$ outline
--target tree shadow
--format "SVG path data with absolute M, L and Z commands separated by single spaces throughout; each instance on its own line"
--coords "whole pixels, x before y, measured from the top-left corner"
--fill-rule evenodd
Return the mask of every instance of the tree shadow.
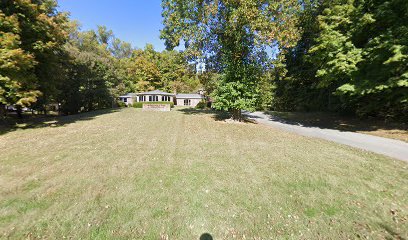
M 0 135 L 6 134 L 6 133 L 18 130 L 33 129 L 40 128 L 53 127 L 51 128 L 64 126 L 73 123 L 81 121 L 86 121 L 94 119 L 95 117 L 116 112 L 120 109 L 104 109 L 90 112 L 75 114 L 76 115 L 60 116 L 49 116 L 39 115 L 35 116 L 27 117 L 20 119 L 13 117 L 9 117 L 0 121 Z
M 407 139 L 408 124 L 403 122 L 387 121 L 389 122 L 379 119 L 372 118 L 362 119 L 351 116 L 345 116 L 333 113 L 317 112 L 281 112 L 270 111 L 263 113 L 268 116 L 269 120 L 286 124 L 313 128 L 314 127 L 325 129 L 331 129 L 350 132 L 363 132 L 386 131 L 390 134 L 396 135 L 397 139 Z M 251 118 L 258 118 L 255 116 L 251 116 Z
M 177 108 L 179 109 L 175 109 L 175 110 L 187 115 L 209 115 L 216 121 L 225 121 L 225 120 L 230 118 L 231 116 L 228 112 L 212 110 L 210 109 L 204 109 L 186 108 Z
M 404 238 L 401 234 L 396 231 L 391 227 L 386 224 L 380 223 L 379 226 L 384 229 L 387 233 L 391 235 L 393 237 L 387 238 L 385 239 L 393 239 L 406 240 L 406 238 Z
M 200 240 L 213 240 L 213 239 L 212 235 L 208 233 L 205 233 L 201 235 L 199 239 Z
M 269 115 L 271 119 L 282 122 L 290 124 L 301 125 L 308 127 L 317 127 L 333 129 L 347 131 L 372 131 L 381 129 L 390 130 L 396 129 L 406 131 L 408 131 L 408 124 L 403 122 L 387 121 L 389 122 L 379 119 L 371 118 L 367 118 L 363 119 L 351 116 L 345 116 L 333 113 L 315 112 L 264 112 Z
M 232 116 L 229 112 L 224 111 L 220 111 L 209 109 L 204 109 L 186 108 L 178 108 L 176 110 L 188 115 L 209 115 L 216 121 L 225 121 L 231 119 L 231 115 Z M 244 118 L 243 121 L 245 123 L 252 123 L 256 124 L 257 123 L 253 120 L 248 118 Z

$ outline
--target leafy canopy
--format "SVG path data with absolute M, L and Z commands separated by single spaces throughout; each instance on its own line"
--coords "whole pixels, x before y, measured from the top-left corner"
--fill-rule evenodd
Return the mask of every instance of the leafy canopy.
M 296 0 L 279 1 L 231 0 L 176 0 L 163 0 L 162 4 L 163 8 L 164 28 L 161 32 L 161 36 L 165 41 L 166 47 L 171 49 L 184 42 L 187 54 L 193 59 L 206 58 L 208 66 L 223 74 L 222 81 L 214 93 L 215 107 L 219 109 L 227 109 L 236 112 L 242 109 L 254 109 L 257 97 L 257 76 L 263 68 L 263 64 L 267 58 L 265 51 L 265 46 L 273 46 L 282 50 L 294 45 L 299 37 L 299 31 L 297 27 L 297 16 L 301 4 Z

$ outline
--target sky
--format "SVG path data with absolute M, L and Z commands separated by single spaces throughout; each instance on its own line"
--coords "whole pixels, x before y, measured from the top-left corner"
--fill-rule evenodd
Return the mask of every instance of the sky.
M 124 41 L 131 43 L 133 47 L 142 48 L 148 43 L 152 43 L 157 51 L 161 51 L 165 49 L 164 42 L 159 38 L 162 27 L 161 6 L 161 0 L 58 0 L 59 10 L 62 11 L 71 12 L 71 20 L 78 20 L 82 26 L 81 30 L 86 30 L 97 29 L 97 25 L 104 25 L 113 31 L 116 37 Z

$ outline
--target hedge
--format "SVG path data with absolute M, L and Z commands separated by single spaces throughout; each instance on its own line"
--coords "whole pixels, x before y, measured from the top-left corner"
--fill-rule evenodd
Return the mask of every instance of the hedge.
M 174 103 L 172 102 L 135 102 L 133 105 L 133 107 L 138 108 L 142 108 L 143 104 L 170 104 L 171 109 L 172 108 L 174 107 Z
M 117 104 L 118 107 L 121 108 L 127 107 L 127 104 L 121 101 L 118 101 Z

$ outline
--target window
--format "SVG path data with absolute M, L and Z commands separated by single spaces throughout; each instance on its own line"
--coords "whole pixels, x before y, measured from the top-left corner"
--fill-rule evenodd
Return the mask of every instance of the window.
M 127 98 L 123 98 L 123 102 L 127 103 L 128 98 L 127 100 Z
M 158 96 L 149 96 L 149 101 L 152 102 L 158 101 Z
M 145 96 L 139 96 L 139 102 L 144 102 L 145 100 Z
M 185 99 L 184 102 L 184 106 L 190 106 L 191 104 L 191 100 L 189 99 Z
M 162 96 L 162 101 L 170 101 L 170 96 Z

